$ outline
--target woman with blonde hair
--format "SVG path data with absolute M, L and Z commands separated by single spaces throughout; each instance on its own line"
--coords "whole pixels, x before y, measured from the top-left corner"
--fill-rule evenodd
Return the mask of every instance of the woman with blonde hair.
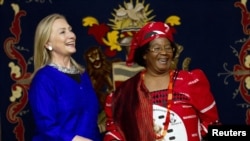
M 47 16 L 40 21 L 36 29 L 34 43 L 34 75 L 33 75 L 29 91 L 29 101 L 34 118 L 36 127 L 35 134 L 32 141 L 100 141 L 101 139 L 97 121 L 99 112 L 99 106 L 98 99 L 95 93 L 89 76 L 85 70 L 84 67 L 79 64 L 70 56 L 76 52 L 76 36 L 72 30 L 72 28 L 63 15 L 55 13 Z

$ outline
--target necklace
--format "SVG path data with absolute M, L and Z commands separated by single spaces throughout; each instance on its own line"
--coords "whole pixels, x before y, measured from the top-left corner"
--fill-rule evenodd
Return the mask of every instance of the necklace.
M 170 76 L 169 81 L 170 79 L 168 86 L 168 90 L 169 92 L 167 98 L 167 110 L 165 122 L 163 131 L 161 131 L 163 132 L 159 134 L 155 134 L 155 138 L 158 140 L 164 138 L 166 136 L 170 120 L 170 109 L 172 104 L 173 94 L 173 80 L 174 82 L 173 75 L 174 71 L 171 70 L 170 72 Z M 142 74 L 142 78 L 144 78 L 141 80 L 144 80 L 145 70 Z
M 70 68 L 63 67 L 58 65 L 54 63 L 52 63 L 48 64 L 48 65 L 53 67 L 60 71 L 61 72 L 71 74 L 78 74 L 79 72 L 79 70 L 74 66 L 73 66 Z

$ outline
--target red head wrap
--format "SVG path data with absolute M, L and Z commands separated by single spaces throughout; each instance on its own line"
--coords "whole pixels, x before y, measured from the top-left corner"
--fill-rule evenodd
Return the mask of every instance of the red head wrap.
M 134 35 L 132 40 L 131 43 L 129 52 L 128 57 L 126 62 L 128 66 L 131 66 L 133 64 L 134 54 L 136 49 L 157 38 L 161 37 L 165 37 L 171 41 L 173 42 L 173 32 L 171 28 L 166 24 L 162 22 L 150 22 L 145 25 Z

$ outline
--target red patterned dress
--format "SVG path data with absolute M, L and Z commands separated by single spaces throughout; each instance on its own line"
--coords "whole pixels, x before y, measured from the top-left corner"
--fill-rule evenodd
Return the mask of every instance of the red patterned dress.
M 200 141 L 204 135 L 205 136 L 208 131 L 208 125 L 215 123 L 219 121 L 219 117 L 217 112 L 216 103 L 210 89 L 210 85 L 203 71 L 198 69 L 190 71 L 179 71 L 177 76 L 174 82 L 173 91 L 172 90 L 173 96 L 170 103 L 167 99 L 169 93 L 172 93 L 167 89 L 151 92 L 149 92 L 142 81 L 140 73 L 129 79 L 118 88 L 116 92 L 111 94 L 107 97 L 105 110 L 107 117 L 106 127 L 107 131 L 104 138 L 104 141 L 118 140 L 127 141 L 150 141 L 154 140 L 159 141 Z M 166 133 L 163 138 L 156 138 L 156 135 L 163 133 L 164 127 L 167 125 Z M 171 104 L 169 110 L 166 106 Z

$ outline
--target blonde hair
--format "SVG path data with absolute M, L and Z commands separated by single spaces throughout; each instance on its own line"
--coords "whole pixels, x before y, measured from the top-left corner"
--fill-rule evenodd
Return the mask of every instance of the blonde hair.
M 34 41 L 34 71 L 33 75 L 41 68 L 46 65 L 50 63 L 51 59 L 51 55 L 49 50 L 47 50 L 45 46 L 47 42 L 48 41 L 52 31 L 52 26 L 55 20 L 60 19 L 64 19 L 66 20 L 65 16 L 62 15 L 57 13 L 55 13 L 50 15 L 49 15 L 42 19 L 37 26 L 36 29 Z M 84 68 L 79 64 L 72 58 L 71 57 L 71 62 L 81 73 L 84 72 Z

